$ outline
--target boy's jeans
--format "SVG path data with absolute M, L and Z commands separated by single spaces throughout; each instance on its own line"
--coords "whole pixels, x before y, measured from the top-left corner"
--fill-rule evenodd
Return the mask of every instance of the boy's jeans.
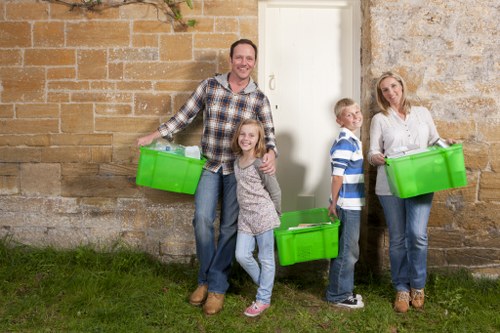
M 326 299 L 328 302 L 337 303 L 341 302 L 353 295 L 354 283 L 354 267 L 359 257 L 359 244 L 358 246 L 360 232 L 361 210 L 346 210 L 337 206 L 337 210 L 341 223 L 339 233 L 339 243 L 338 256 L 330 261 L 329 280 L 329 284 L 326 293 Z
M 425 288 L 427 267 L 427 251 L 428 247 L 427 228 L 428 220 L 432 204 L 433 194 L 432 193 L 409 198 L 403 199 L 390 195 L 380 195 L 378 196 L 384 211 L 386 222 L 388 226 L 390 243 L 389 248 L 392 282 L 396 291 L 410 291 L 410 288 L 420 289 Z
M 246 234 L 242 232 L 238 232 L 237 236 L 236 255 L 236 259 L 258 286 L 256 300 L 261 303 L 270 304 L 275 275 L 274 239 L 274 234 L 272 229 L 256 236 Z M 253 253 L 255 249 L 256 240 L 258 247 L 258 258 L 260 263 L 260 267 L 254 257 Z
M 221 170 L 216 173 L 207 170 L 203 170 L 195 195 L 195 215 L 193 221 L 196 244 L 197 255 L 200 265 L 198 277 L 198 284 L 208 284 L 208 291 L 223 294 L 225 293 L 229 286 L 228 280 L 231 267 L 234 257 L 236 240 L 237 224 L 237 220 L 239 209 L 236 193 L 236 180 L 234 174 L 223 175 Z M 220 225 L 217 246 L 215 245 L 214 226 L 218 201 L 221 196 L 222 199 L 220 217 Z

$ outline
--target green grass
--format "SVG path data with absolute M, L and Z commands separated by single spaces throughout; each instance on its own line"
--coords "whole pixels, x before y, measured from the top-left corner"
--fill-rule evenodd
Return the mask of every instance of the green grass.
M 467 272 L 433 273 L 428 278 L 425 310 L 396 315 L 392 309 L 393 291 L 388 277 L 360 276 L 355 291 L 363 295 L 366 304 L 364 309 L 353 311 L 343 310 L 329 306 L 322 299 L 326 285 L 325 274 L 319 273 L 297 274 L 293 277 L 278 277 L 274 289 L 272 307 L 259 318 L 246 318 L 242 313 L 254 298 L 256 289 L 244 272 L 236 266 L 231 279 L 231 287 L 227 294 L 224 309 L 220 314 L 210 317 L 204 316 L 200 308 L 191 306 L 187 301 L 190 293 L 196 286 L 197 266 L 187 264 L 163 264 L 145 254 L 119 247 L 108 253 L 97 252 L 89 247 L 82 247 L 69 251 L 62 251 L 16 246 L 0 241 L 0 332 L 268 332 L 500 332 L 500 280 L 475 280 Z

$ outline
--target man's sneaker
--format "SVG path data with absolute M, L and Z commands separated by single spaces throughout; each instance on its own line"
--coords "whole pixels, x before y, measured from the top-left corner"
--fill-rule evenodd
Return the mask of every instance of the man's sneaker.
M 257 301 L 258 302 L 254 302 L 245 310 L 244 314 L 249 317 L 255 317 L 259 315 L 265 310 L 270 307 L 270 304 L 267 304 L 261 303 Z
M 394 305 L 394 309 L 396 312 L 405 313 L 408 311 L 409 306 L 410 296 L 409 292 L 405 291 L 397 291 Z
M 417 289 L 411 288 L 410 294 L 411 304 L 415 309 L 422 309 L 424 305 L 424 297 L 425 297 L 424 293 L 424 289 Z
M 356 309 L 363 308 L 364 306 L 364 304 L 362 300 L 356 297 L 357 295 L 355 296 L 351 296 L 344 300 L 344 301 L 333 303 L 333 302 L 331 303 L 335 306 L 348 308 L 352 309 Z

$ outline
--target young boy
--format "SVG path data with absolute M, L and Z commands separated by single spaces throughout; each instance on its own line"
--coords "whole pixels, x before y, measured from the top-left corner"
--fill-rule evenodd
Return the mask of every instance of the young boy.
M 339 234 L 339 245 L 338 256 L 331 260 L 329 274 L 329 284 L 326 291 L 326 301 L 336 306 L 356 309 L 365 307 L 361 295 L 353 295 L 354 283 L 354 267 L 359 257 L 359 242 L 361 209 L 365 201 L 363 166 L 362 143 L 354 133 L 359 131 L 362 125 L 363 117 L 358 105 L 353 99 L 345 98 L 338 101 L 334 108 L 337 123 L 341 126 L 341 130 L 330 150 L 330 158 L 332 171 L 331 192 L 331 202 L 328 211 L 339 218 L 341 222 Z

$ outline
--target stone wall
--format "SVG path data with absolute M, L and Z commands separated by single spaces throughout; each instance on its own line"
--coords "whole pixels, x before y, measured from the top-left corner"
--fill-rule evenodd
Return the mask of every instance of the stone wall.
M 128 5 L 93 13 L 36 0 L 0 1 L 0 235 L 27 244 L 67 247 L 89 244 L 106 247 L 117 242 L 125 242 L 153 254 L 166 261 L 190 261 L 195 253 L 191 222 L 193 207 L 192 196 L 165 192 L 135 186 L 135 175 L 139 153 L 135 143 L 136 137 L 149 132 L 176 112 L 199 81 L 216 72 L 228 70 L 228 45 L 238 38 L 258 39 L 258 2 L 254 0 L 194 0 L 194 9 L 182 8 L 184 16 L 199 21 L 195 28 L 176 29 L 152 7 L 144 4 Z M 498 4 L 494 1 L 421 0 L 415 1 L 362 0 L 362 103 L 367 119 L 375 110 L 373 91 L 374 78 L 387 69 L 397 70 L 407 78 L 411 90 L 433 114 L 442 136 L 463 139 L 469 185 L 465 188 L 436 193 L 430 224 L 430 267 L 466 267 L 482 273 L 498 273 L 500 269 L 499 176 L 499 148 L 498 19 Z M 364 263 L 373 268 L 387 268 L 387 238 L 381 211 L 373 192 L 374 176 L 372 168 L 367 168 L 369 202 L 365 210 L 362 245 Z M 176 138 L 182 144 L 197 144 L 201 130 L 199 118 Z M 369 138 L 367 120 L 362 136 L 367 148 Z

